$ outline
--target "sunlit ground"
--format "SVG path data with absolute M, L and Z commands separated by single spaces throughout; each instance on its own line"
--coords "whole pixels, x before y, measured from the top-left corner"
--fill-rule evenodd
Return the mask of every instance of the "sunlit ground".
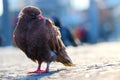
M 68 55 L 70 56 L 74 64 L 76 64 L 76 66 L 72 67 L 66 67 L 64 66 L 60 63 L 52 63 L 50 67 L 50 71 L 51 72 L 42 74 L 30 75 L 26 74 L 28 71 L 35 70 L 37 66 L 37 63 L 35 63 L 30 60 L 25 56 L 23 52 L 16 48 L 12 47 L 8 47 L 0 48 L 0 80 L 16 80 L 14 79 L 23 80 L 36 80 L 34 79 L 41 80 L 119 80 L 120 78 L 120 52 L 119 45 L 120 47 L 120 42 L 110 42 L 106 43 L 100 43 L 93 45 L 86 44 L 81 46 L 75 47 L 71 47 L 71 46 L 67 48 Z M 45 64 L 44 65 L 43 63 L 42 68 L 45 68 Z

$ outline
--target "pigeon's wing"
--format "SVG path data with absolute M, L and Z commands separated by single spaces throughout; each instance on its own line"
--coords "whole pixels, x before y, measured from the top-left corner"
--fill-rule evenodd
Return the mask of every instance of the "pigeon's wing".
M 51 20 L 47 19 L 46 20 L 46 25 L 48 29 L 48 31 L 49 37 L 48 35 L 49 39 L 49 42 L 48 43 L 50 47 L 50 49 L 56 53 L 57 57 L 57 61 L 62 63 L 66 66 L 73 66 L 73 64 L 71 60 L 67 54 L 66 50 L 65 52 L 65 47 L 61 39 L 61 35 L 58 28 L 53 24 Z

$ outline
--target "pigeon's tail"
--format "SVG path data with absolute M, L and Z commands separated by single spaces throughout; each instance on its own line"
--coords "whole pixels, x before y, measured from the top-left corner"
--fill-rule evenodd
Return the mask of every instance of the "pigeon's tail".
M 66 49 L 65 51 L 65 47 L 61 39 L 58 39 L 58 46 L 56 50 L 57 50 L 57 61 L 62 63 L 66 66 L 74 66 L 74 64 L 73 64 L 71 59 L 70 58 L 67 54 Z
M 66 66 L 74 66 L 74 65 L 71 61 L 69 57 L 65 57 L 67 58 L 62 58 L 61 63 L 62 63 Z
M 59 56 L 58 54 L 57 61 L 62 63 L 66 66 L 74 66 L 74 65 L 71 60 L 67 54 L 60 54 Z

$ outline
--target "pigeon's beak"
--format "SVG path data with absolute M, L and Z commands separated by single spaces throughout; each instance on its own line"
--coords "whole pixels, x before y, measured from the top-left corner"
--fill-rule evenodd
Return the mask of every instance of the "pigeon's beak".
M 44 18 L 41 14 L 37 16 L 39 20 L 44 20 Z

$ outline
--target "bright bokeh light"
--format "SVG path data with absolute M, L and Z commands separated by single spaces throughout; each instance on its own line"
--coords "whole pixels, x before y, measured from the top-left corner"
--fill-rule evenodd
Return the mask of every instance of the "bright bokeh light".
M 3 11 L 3 4 L 2 0 L 0 0 L 0 17 L 2 15 Z
M 72 5 L 73 9 L 78 10 L 85 10 L 89 8 L 89 0 L 71 0 L 71 7 Z

